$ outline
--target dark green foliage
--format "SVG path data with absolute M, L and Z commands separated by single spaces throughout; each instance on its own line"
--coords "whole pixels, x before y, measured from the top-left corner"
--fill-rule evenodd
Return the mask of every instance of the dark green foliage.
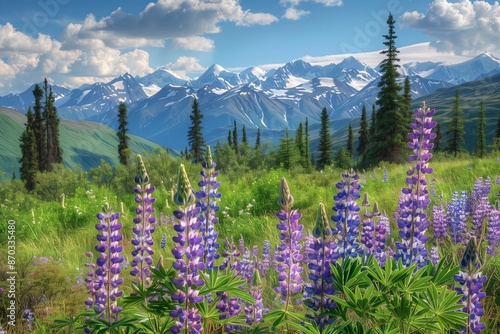
M 257 133 L 255 144 L 255 149 L 258 149 L 261 145 L 260 140 L 261 142 L 261 133 L 260 128 L 258 128 Z M 230 145 L 231 147 L 231 144 Z
M 36 140 L 36 147 L 38 159 L 38 170 L 42 172 L 45 170 L 46 164 L 45 160 L 46 158 L 46 142 L 45 121 L 43 115 L 43 111 L 42 100 L 44 92 L 42 88 L 36 83 L 33 91 L 34 99 L 34 108 L 33 106 L 34 113 L 33 128 L 34 136 Z
M 358 134 L 359 134 L 358 143 L 357 149 L 356 150 L 359 156 L 363 155 L 365 152 L 368 146 L 369 142 L 369 133 L 367 117 L 366 110 L 366 108 L 363 104 L 362 111 L 360 121 L 360 126 Z
M 441 129 L 440 123 L 438 122 L 435 129 L 436 136 L 433 143 L 434 143 L 434 147 L 433 148 L 434 152 L 439 152 L 441 149 L 442 134 Z
M 296 132 L 295 143 L 295 145 L 301 159 L 303 158 L 305 154 L 304 139 L 304 131 L 302 122 L 301 122 Z
M 241 143 L 247 145 L 248 145 L 248 142 L 246 130 L 245 126 L 243 124 L 242 131 L 242 139 Z
M 401 102 L 402 106 L 401 107 L 406 119 L 407 128 L 408 132 L 410 129 L 409 124 L 410 124 L 412 120 L 411 103 L 412 102 L 411 95 L 411 88 L 410 81 L 408 76 L 406 76 L 405 79 L 403 89 L 403 94 L 401 97 Z
M 352 158 L 348 150 L 347 150 L 342 147 L 337 151 L 337 153 L 335 157 L 335 167 L 345 170 L 349 169 L 352 165 Z
M 286 129 L 285 134 L 280 140 L 280 145 L 278 155 L 279 165 L 288 170 L 293 167 L 297 161 L 297 151 L 292 138 L 289 136 L 288 129 Z
M 44 171 L 53 171 L 53 164 L 62 164 L 62 150 L 59 141 L 59 119 L 57 115 L 57 110 L 54 104 L 55 100 L 51 87 L 49 90 L 47 79 L 45 77 L 44 84 L 44 91 L 46 100 L 43 115 L 45 122 L 46 146 L 46 163 Z
M 460 96 L 458 90 L 456 90 L 455 97 L 452 108 L 452 118 L 448 128 L 445 133 L 446 137 L 444 151 L 451 154 L 455 157 L 461 152 L 464 152 L 465 150 L 462 145 L 464 141 L 464 136 L 465 132 L 464 129 L 463 118 L 460 100 Z
M 230 129 L 228 132 L 228 139 L 227 137 L 228 141 L 228 144 L 231 148 L 232 146 L 232 132 Z
M 199 162 L 203 161 L 204 154 L 206 145 L 202 132 L 202 123 L 203 115 L 199 108 L 199 104 L 196 98 L 194 98 L 192 106 L 192 111 L 190 116 L 191 124 L 188 130 L 188 142 L 190 146 L 190 153 L 193 159 L 193 162 Z
M 119 160 L 122 165 L 128 165 L 130 161 L 129 136 L 127 135 L 128 131 L 127 124 L 128 126 L 127 117 L 127 107 L 125 103 L 121 102 L 118 107 L 118 130 L 117 135 L 119 142 L 118 146 L 118 150 Z
M 477 156 L 481 158 L 482 158 L 487 154 L 486 149 L 485 128 L 485 113 L 483 107 L 483 103 L 481 100 L 480 104 L 478 128 L 477 149 Z
M 318 145 L 319 157 L 317 160 L 317 170 L 323 170 L 327 166 L 332 165 L 332 138 L 330 137 L 329 118 L 328 113 L 326 108 L 323 108 L 321 115 L 321 126 L 319 134 L 319 143 Z
M 308 172 L 312 164 L 310 159 L 309 157 L 310 153 L 309 140 L 309 131 L 308 118 L 306 118 L 305 125 L 305 130 L 304 149 L 304 159 L 305 157 L 304 163 L 304 167 L 306 170 Z
M 349 154 L 351 158 L 354 157 L 354 141 L 353 132 L 351 124 L 350 123 L 348 129 L 348 133 L 346 149 Z
M 495 133 L 495 138 L 500 138 L 500 116 L 498 119 L 496 132 Z
M 376 128 L 377 124 L 376 119 L 377 118 L 377 114 L 375 104 L 372 105 L 372 110 L 371 121 L 369 131 L 369 141 L 371 142 L 375 141 L 376 136 L 377 132 Z
M 232 145 L 234 150 L 237 155 L 239 154 L 239 145 L 238 140 L 237 127 L 236 120 L 234 120 L 234 125 L 232 135 Z
M 34 133 L 34 116 L 32 112 L 31 108 L 29 108 L 27 114 L 27 119 L 26 128 L 22 134 L 20 140 L 21 155 L 20 164 L 20 178 L 25 182 L 25 186 L 28 191 L 31 191 L 35 189 L 35 176 L 38 170 L 38 155 L 36 144 L 36 139 Z
M 387 22 L 389 30 L 388 34 L 383 36 L 385 39 L 384 45 L 388 48 L 380 52 L 387 57 L 381 62 L 380 71 L 382 74 L 379 84 L 380 89 L 376 103 L 379 107 L 376 116 L 376 134 L 375 139 L 369 151 L 368 164 L 375 165 L 382 161 L 401 163 L 405 161 L 407 148 L 406 144 L 408 129 L 406 112 L 404 112 L 399 93 L 402 87 L 396 82 L 399 75 L 397 69 L 399 68 L 397 55 L 399 52 L 395 45 L 396 37 L 394 27 L 395 21 L 390 13 Z

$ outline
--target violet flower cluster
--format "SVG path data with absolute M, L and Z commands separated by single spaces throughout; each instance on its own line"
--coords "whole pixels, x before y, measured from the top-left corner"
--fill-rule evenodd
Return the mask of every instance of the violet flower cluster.
M 397 222 L 401 242 L 396 243 L 397 251 L 395 255 L 395 260 L 401 259 L 404 266 L 408 266 L 412 263 L 416 262 L 419 266 L 423 266 L 429 257 L 424 243 L 429 239 L 425 234 L 430 224 L 426 214 L 426 210 L 430 202 L 426 179 L 426 174 L 431 174 L 433 170 L 427 165 L 432 156 L 429 151 L 433 148 L 433 144 L 429 142 L 437 136 L 432 131 L 437 122 L 431 120 L 436 110 L 424 107 L 414 110 L 415 121 L 410 124 L 412 131 L 409 135 L 410 142 L 408 142 L 408 146 L 412 151 L 409 157 L 409 161 L 416 164 L 408 170 L 406 180 L 408 187 L 402 189 L 402 200 L 398 206 L 399 215 Z
M 456 244 L 460 243 L 465 244 L 467 241 L 466 235 L 467 233 L 466 229 L 467 211 L 468 195 L 466 191 L 462 191 L 459 196 L 458 192 L 454 191 L 450 202 L 447 207 L 448 213 L 448 220 L 449 232 L 452 242 Z
M 434 237 L 435 241 L 439 244 L 448 237 L 447 229 L 448 225 L 448 220 L 447 215 L 442 205 L 436 206 L 432 208 L 433 216 L 433 223 Z
M 123 309 L 117 306 L 117 299 L 123 295 L 123 291 L 119 290 L 119 286 L 123 283 L 123 278 L 120 278 L 121 266 L 120 266 L 124 259 L 120 254 L 123 248 L 120 242 L 122 238 L 120 231 L 122 224 L 118 221 L 119 213 L 112 213 L 112 209 L 108 204 L 104 208 L 104 213 L 98 213 L 97 216 L 99 223 L 95 225 L 99 233 L 96 237 L 99 242 L 95 249 L 100 255 L 96 260 L 95 266 L 90 266 L 86 281 L 92 297 L 84 301 L 88 308 L 93 308 L 97 315 L 109 322 L 117 319 L 118 313 Z
M 178 333 L 184 331 L 191 333 L 202 333 L 203 329 L 201 321 L 201 316 L 194 304 L 203 301 L 203 297 L 199 295 L 199 290 L 205 283 L 203 279 L 199 276 L 199 271 L 204 269 L 203 257 L 204 253 L 202 244 L 203 239 L 199 230 L 201 225 L 201 219 L 198 218 L 202 208 L 195 204 L 196 199 L 184 167 L 181 163 L 179 170 L 177 190 L 174 196 L 174 201 L 180 208 L 174 211 L 174 215 L 177 220 L 174 226 L 174 230 L 178 233 L 172 239 L 176 246 L 171 251 L 176 261 L 171 265 L 177 272 L 177 277 L 172 279 L 172 283 L 177 287 L 177 292 L 170 296 L 175 303 L 175 310 L 170 311 L 170 316 L 177 319 L 176 324 L 169 329 L 174 333 Z
M 217 202 L 221 197 L 221 193 L 217 193 L 220 183 L 216 179 L 220 171 L 215 170 L 216 164 L 212 158 L 210 147 L 208 145 L 206 149 L 205 159 L 202 163 L 203 170 L 200 173 L 202 178 L 198 184 L 201 188 L 201 190 L 196 192 L 197 204 L 201 209 L 200 215 L 201 223 L 200 231 L 202 232 L 203 238 L 203 246 L 204 252 L 203 261 L 207 270 L 210 270 L 214 268 L 214 261 L 218 259 L 220 256 L 217 252 L 219 245 L 217 241 L 218 234 L 215 230 L 214 225 L 218 222 L 218 218 L 214 216 L 219 209 Z
M 493 209 L 490 211 L 490 215 L 488 219 L 488 229 L 486 237 L 488 244 L 487 249 L 487 253 L 493 256 L 498 255 L 496 250 L 500 245 L 500 210 Z
M 288 184 L 285 178 L 281 178 L 279 197 L 278 203 L 283 210 L 276 214 L 280 221 L 276 226 L 279 231 L 280 244 L 277 248 L 275 259 L 277 263 L 276 268 L 278 272 L 279 287 L 274 288 L 281 296 L 287 307 L 291 301 L 292 295 L 301 291 L 303 281 L 301 274 L 303 270 L 300 264 L 303 259 L 301 242 L 303 230 L 303 225 L 298 223 L 302 215 L 296 210 L 292 210 L 294 200 L 290 192 Z
M 473 333 L 478 334 L 487 326 L 479 321 L 484 314 L 484 310 L 482 306 L 481 300 L 485 298 L 486 294 L 482 290 L 487 278 L 484 274 L 483 276 L 480 271 L 475 272 L 481 265 L 479 261 L 479 257 L 477 249 L 476 239 L 473 235 L 468 241 L 460 264 L 462 269 L 458 274 L 454 276 L 455 281 L 461 285 L 455 288 L 458 294 L 463 296 L 461 300 L 464 306 L 462 310 L 464 313 L 468 314 L 468 320 L 466 328 L 463 328 L 460 333 Z
M 333 310 L 337 305 L 329 296 L 334 294 L 334 289 L 330 265 L 339 258 L 339 254 L 334 250 L 337 246 L 332 239 L 332 233 L 324 205 L 320 203 L 318 210 L 315 226 L 312 231 L 313 239 L 307 246 L 310 250 L 307 255 L 309 274 L 309 283 L 305 285 L 304 294 L 304 304 L 313 311 L 313 315 L 307 315 L 312 319 L 323 329 L 335 320 L 324 313 Z
M 337 214 L 331 217 L 335 226 L 332 227 L 332 233 L 336 237 L 337 251 L 342 258 L 351 257 L 355 257 L 362 254 L 363 251 L 358 239 L 359 235 L 360 217 L 360 208 L 357 203 L 360 196 L 359 190 L 360 186 L 358 182 L 359 176 L 352 170 L 348 173 L 342 174 L 342 181 L 336 184 L 336 187 L 339 191 L 335 197 L 334 195 L 335 205 L 332 210 Z
M 135 201 L 137 205 L 135 212 L 136 216 L 133 220 L 135 225 L 132 230 L 133 232 L 133 237 L 131 241 L 133 248 L 132 253 L 133 259 L 130 263 L 132 269 L 130 274 L 138 279 L 133 281 L 134 284 L 143 283 L 149 284 L 150 267 L 153 263 L 152 256 L 154 252 L 151 248 L 154 242 L 151 234 L 155 231 L 155 225 L 156 219 L 153 215 L 155 210 L 152 205 L 157 200 L 151 196 L 156 187 L 150 185 L 149 181 L 149 177 L 142 158 L 139 154 L 137 157 L 138 171 L 135 181 L 137 185 L 133 190 L 136 194 Z

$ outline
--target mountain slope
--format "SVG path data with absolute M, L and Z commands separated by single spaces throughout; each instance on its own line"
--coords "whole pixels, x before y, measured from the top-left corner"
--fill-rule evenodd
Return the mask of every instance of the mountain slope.
M 119 165 L 117 150 L 118 142 L 115 131 L 108 127 L 102 124 L 84 121 L 73 121 L 61 120 L 60 127 L 60 141 L 63 152 L 63 162 L 68 167 L 73 167 L 80 166 L 85 170 L 98 166 L 102 159 L 113 165 Z M 14 171 L 18 176 L 19 168 L 18 160 L 21 154 L 19 146 L 19 139 L 24 128 L 26 118 L 24 114 L 16 110 L 5 108 L 0 108 L 0 151 L 0 173 L 5 171 L 6 177 L 10 177 Z M 161 147 L 156 144 L 152 143 L 142 138 L 131 135 L 130 148 L 135 153 L 150 152 Z

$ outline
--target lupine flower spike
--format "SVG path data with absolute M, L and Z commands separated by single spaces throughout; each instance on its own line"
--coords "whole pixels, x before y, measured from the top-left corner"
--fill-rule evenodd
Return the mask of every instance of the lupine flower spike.
M 175 260 L 172 266 L 177 272 L 177 277 L 172 279 L 172 283 L 177 287 L 177 292 L 171 295 L 171 299 L 176 303 L 175 310 L 170 311 L 170 316 L 177 319 L 176 324 L 169 329 L 174 333 L 184 332 L 194 334 L 203 332 L 201 320 L 201 316 L 194 304 L 203 301 L 203 297 L 198 295 L 200 287 L 204 285 L 204 280 L 199 276 L 199 271 L 204 269 L 204 265 L 202 259 L 204 252 L 202 246 L 202 237 L 199 230 L 201 223 L 199 216 L 201 209 L 196 203 L 196 198 L 186 173 L 184 166 L 181 164 L 179 170 L 177 190 L 174 196 L 174 203 L 179 206 L 179 209 L 174 211 L 174 215 L 178 221 L 174 224 L 174 229 L 178 234 L 172 238 L 176 246 L 171 250 Z
M 104 213 L 96 214 L 99 221 L 95 228 L 99 231 L 97 239 L 100 243 L 95 248 L 100 255 L 96 260 L 96 264 L 89 272 L 87 280 L 89 284 L 93 281 L 93 285 L 89 291 L 93 294 L 92 298 L 86 301 L 87 308 L 93 307 L 94 311 L 103 319 L 109 322 L 116 320 L 121 308 L 117 306 L 117 299 L 123 295 L 123 291 L 118 289 L 123 282 L 123 278 L 118 277 L 121 272 L 121 264 L 124 258 L 120 254 L 124 248 L 121 246 L 122 236 L 119 232 L 123 225 L 118 222 L 119 213 L 112 213 L 112 209 L 107 203 L 103 209 Z M 90 271 L 95 275 L 90 279 Z
M 486 280 L 486 276 L 482 275 L 480 271 L 476 271 L 481 267 L 478 254 L 476 237 L 472 236 L 467 243 L 464 253 L 460 262 L 460 265 L 462 269 L 454 278 L 461 286 L 455 288 L 458 294 L 463 295 L 462 302 L 465 307 L 461 310 L 468 315 L 467 327 L 462 329 L 461 333 L 473 333 L 478 334 L 485 328 L 485 324 L 480 322 L 480 317 L 484 315 L 484 310 L 482 307 L 481 301 L 486 296 L 485 292 L 481 291 Z
M 409 135 L 411 141 L 407 143 L 412 152 L 408 161 L 416 163 L 408 171 L 406 180 L 408 187 L 402 189 L 402 199 L 398 207 L 399 215 L 397 221 L 401 242 L 396 243 L 397 251 L 395 255 L 395 260 L 402 259 L 404 266 L 408 266 L 415 261 L 419 267 L 425 265 L 428 258 L 427 251 L 425 247 L 425 242 L 429 239 L 425 234 L 430 224 L 426 214 L 426 210 L 430 202 L 426 179 L 426 174 L 431 174 L 433 170 L 427 165 L 432 156 L 429 151 L 433 148 L 433 144 L 429 142 L 437 136 L 431 132 L 437 122 L 431 120 L 436 110 L 427 108 L 424 103 L 423 107 L 415 110 L 415 121 L 410 124 L 412 131 Z
M 292 295 L 301 291 L 302 289 L 303 280 L 301 276 L 302 270 L 300 263 L 303 259 L 301 242 L 303 230 L 303 225 L 299 223 L 299 219 L 303 216 L 296 210 L 292 210 L 294 200 L 292 196 L 286 179 L 282 177 L 279 190 L 279 198 L 278 203 L 283 210 L 276 214 L 280 221 L 277 225 L 279 232 L 280 245 L 277 247 L 277 251 L 275 255 L 277 266 L 279 286 L 275 289 L 281 296 L 285 304 L 285 311 L 291 301 Z
M 156 218 L 153 215 L 154 209 L 152 205 L 157 200 L 151 196 L 156 187 L 151 186 L 149 182 L 149 177 L 142 158 L 139 154 L 137 158 L 138 171 L 135 180 L 137 185 L 134 189 L 136 196 L 135 200 L 137 204 L 136 211 L 136 216 L 133 220 L 135 225 L 132 230 L 134 235 L 131 241 L 133 248 L 132 253 L 133 259 L 130 264 L 132 268 L 130 274 L 138 279 L 133 281 L 134 284 L 143 283 L 149 284 L 150 267 L 153 263 L 152 256 L 154 252 L 151 248 L 154 242 L 151 234 L 155 231 Z
M 316 223 L 312 231 L 313 241 L 306 246 L 311 250 L 308 253 L 308 263 L 310 283 L 306 285 L 304 293 L 305 300 L 304 304 L 314 311 L 313 316 L 309 316 L 322 328 L 324 328 L 335 320 L 324 314 L 326 311 L 330 311 L 334 309 L 336 305 L 334 301 L 327 296 L 334 294 L 334 290 L 330 265 L 340 256 L 335 251 L 336 245 L 332 239 L 332 232 L 329 223 L 329 219 L 326 213 L 323 203 L 320 203 L 317 214 Z

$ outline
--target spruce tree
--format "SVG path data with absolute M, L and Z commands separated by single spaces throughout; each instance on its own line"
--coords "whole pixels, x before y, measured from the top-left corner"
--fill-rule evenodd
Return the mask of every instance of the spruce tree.
M 43 109 L 42 100 L 44 93 L 43 89 L 36 83 L 33 91 L 34 99 L 34 104 L 33 109 L 34 113 L 33 124 L 33 128 L 32 130 L 35 138 L 38 161 L 38 169 L 41 173 L 46 170 L 46 162 L 45 162 L 47 154 L 46 153 L 46 139 L 45 120 L 43 116 Z
M 279 165 L 288 170 L 295 164 L 296 160 L 296 151 L 293 143 L 293 139 L 289 136 L 288 127 L 285 132 L 285 135 L 281 138 L 280 142 L 279 155 Z
M 248 145 L 247 135 L 245 126 L 243 124 L 242 131 L 242 138 L 241 143 L 247 145 Z
M 485 113 L 483 107 L 483 103 L 481 100 L 480 104 L 478 128 L 477 155 L 479 158 L 483 158 L 486 154 L 486 149 L 485 128 Z
M 500 118 L 499 116 L 497 123 L 497 128 L 495 134 L 495 138 L 499 138 L 500 140 Z
M 25 129 L 20 138 L 21 158 L 19 161 L 21 165 L 19 171 L 21 180 L 25 181 L 25 188 L 29 191 L 35 190 L 35 176 L 38 170 L 38 161 L 37 156 L 38 154 L 36 145 L 37 145 L 34 132 L 35 118 L 30 106 L 27 113 L 27 122 L 25 125 Z
M 255 144 L 255 149 L 256 149 L 260 148 L 261 142 L 260 144 L 261 138 L 261 132 L 260 128 L 258 128 Z
M 305 132 L 304 145 L 304 149 L 305 165 L 304 167 L 308 172 L 311 166 L 311 160 L 309 160 L 310 151 L 309 142 L 309 133 L 308 118 L 306 118 L 305 125 L 304 124 Z
M 463 117 L 461 107 L 460 96 L 458 90 L 456 90 L 455 97 L 452 108 L 452 112 L 451 121 L 448 128 L 445 133 L 446 137 L 444 151 L 452 154 L 455 158 L 461 152 L 465 151 L 462 145 L 464 141 L 464 134 L 465 134 L 463 121 Z
M 204 158 L 206 144 L 202 132 L 202 123 L 203 115 L 200 110 L 198 100 L 194 98 L 192 106 L 192 111 L 190 115 L 191 125 L 188 130 L 188 143 L 190 147 L 190 152 L 189 152 L 193 159 L 193 162 L 202 162 Z
M 377 115 L 375 104 L 373 104 L 372 107 L 371 121 L 369 131 L 369 140 L 370 142 L 374 142 L 376 139 L 377 130 L 376 129 L 377 123 L 376 119 Z
M 329 117 L 326 108 L 323 108 L 321 115 L 321 125 L 319 135 L 319 142 L 318 146 L 319 156 L 316 163 L 318 170 L 322 170 L 327 166 L 332 165 L 332 140 L 330 136 L 329 121 Z
M 350 155 L 351 159 L 354 157 L 354 141 L 353 132 L 351 124 L 349 124 L 348 131 L 347 142 L 346 149 L 348 154 Z
M 305 154 L 304 139 L 303 126 L 302 122 L 300 122 L 296 132 L 295 141 L 295 145 L 301 161 L 302 165 L 304 165 L 304 160 L 308 160 L 309 159 Z
M 234 120 L 234 125 L 232 134 L 232 138 L 233 148 L 236 154 L 239 155 L 239 145 L 238 140 L 237 127 L 236 120 Z
M 375 142 L 370 150 L 369 164 L 376 165 L 381 161 L 401 163 L 405 161 L 407 146 L 406 141 L 408 132 L 407 129 L 407 120 L 406 113 L 402 112 L 401 99 L 399 93 L 402 87 L 396 82 L 399 75 L 397 69 L 399 68 L 397 55 L 399 52 L 395 45 L 396 37 L 394 27 L 395 21 L 390 13 L 387 22 L 389 29 L 388 34 L 383 36 L 385 39 L 384 45 L 388 48 L 380 52 L 387 57 L 381 62 L 380 71 L 382 74 L 378 85 L 380 89 L 376 103 L 379 107 L 376 116 L 376 131 Z
M 362 111 L 360 121 L 359 136 L 357 150 L 358 156 L 360 156 L 364 154 L 368 146 L 369 142 L 369 133 L 367 117 L 366 112 L 366 108 L 363 104 Z
M 441 127 L 439 122 L 437 122 L 435 133 L 436 133 L 436 136 L 433 143 L 435 143 L 434 144 L 433 148 L 434 152 L 438 152 L 441 150 L 441 146 L 442 136 Z
M 53 164 L 62 164 L 62 151 L 59 140 L 59 119 L 57 115 L 57 110 L 54 104 L 55 100 L 51 86 L 49 89 L 47 80 L 45 77 L 44 82 L 45 103 L 43 115 L 45 120 L 46 149 L 45 171 L 53 171 Z
M 119 160 L 121 164 L 126 166 L 130 163 L 130 159 L 129 138 L 127 124 L 128 126 L 127 117 L 127 113 L 128 113 L 126 104 L 123 102 L 121 102 L 118 107 L 118 132 L 116 133 L 119 141 L 118 150 Z
M 413 120 L 412 121 L 411 103 L 412 99 L 411 98 L 411 88 L 410 81 L 408 76 L 406 76 L 405 79 L 403 89 L 403 94 L 401 97 L 401 106 L 403 114 L 406 120 L 405 123 L 407 126 L 407 130 L 409 133 L 410 129 L 409 123 L 410 124 Z
M 230 129 L 228 132 L 228 139 L 227 137 L 228 141 L 228 145 L 231 147 L 233 146 L 232 143 L 232 132 Z

